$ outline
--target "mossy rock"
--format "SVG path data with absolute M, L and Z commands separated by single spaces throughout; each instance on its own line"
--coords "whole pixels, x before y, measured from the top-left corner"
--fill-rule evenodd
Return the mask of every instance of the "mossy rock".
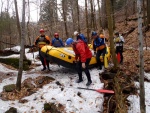
M 19 59 L 17 58 L 0 58 L 0 62 L 5 64 L 10 65 L 15 68 L 18 69 L 19 69 Z M 26 70 L 24 71 L 29 70 L 29 66 L 31 65 L 31 61 L 27 59 L 23 61 L 23 70 Z
M 45 103 L 44 105 L 44 109 L 45 111 L 49 111 L 53 113 L 61 113 L 58 109 L 60 108 L 56 107 L 58 106 L 53 103 Z
M 15 84 L 9 84 L 11 85 L 7 85 L 3 87 L 3 91 L 8 92 L 13 92 L 11 91 L 15 90 L 16 86 Z
M 44 109 L 45 111 L 50 110 L 51 110 L 51 105 L 49 103 L 45 103 L 44 105 Z
M 10 109 L 5 112 L 6 113 L 17 113 L 17 109 L 13 107 L 10 108 Z

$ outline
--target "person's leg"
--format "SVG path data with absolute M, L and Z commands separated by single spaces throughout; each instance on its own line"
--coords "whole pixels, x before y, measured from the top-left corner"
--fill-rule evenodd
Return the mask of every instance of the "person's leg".
M 45 64 L 44 59 L 41 54 L 40 49 L 39 52 L 40 60 L 43 66 L 43 69 L 41 71 L 47 70 L 46 69 L 46 68 Z
M 100 69 L 102 69 L 100 58 L 101 52 L 99 49 L 96 54 L 97 67 Z
M 120 47 L 118 45 L 116 48 L 117 60 L 119 64 L 120 62 L 120 58 L 121 60 L 119 53 L 120 55 Z
M 123 46 L 120 46 L 120 56 L 121 60 L 120 58 L 120 64 L 124 63 L 123 62 Z
M 50 72 L 50 66 L 49 65 L 50 61 L 48 60 L 46 60 L 47 67 Z
M 89 86 L 92 82 L 90 73 L 88 68 L 89 64 L 89 63 L 91 59 L 87 59 L 85 64 L 86 66 L 84 70 L 85 73 L 87 77 L 88 81 L 86 85 Z
M 78 73 L 79 79 L 75 82 L 79 83 L 83 81 L 82 76 L 82 65 L 81 61 L 80 61 L 76 63 L 76 69 Z

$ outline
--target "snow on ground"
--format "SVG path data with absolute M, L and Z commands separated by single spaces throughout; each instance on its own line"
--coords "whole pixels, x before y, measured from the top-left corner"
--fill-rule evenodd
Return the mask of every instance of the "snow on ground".
M 19 103 L 18 100 L 14 101 L 4 101 L 0 99 L 0 113 L 3 113 L 11 107 L 13 107 L 17 108 L 18 112 L 19 113 L 38 113 L 36 112 L 41 113 L 41 110 L 42 112 L 44 106 L 43 105 L 44 103 L 49 102 L 59 103 L 63 104 L 66 108 L 67 113 L 73 112 L 78 113 L 97 113 L 102 112 L 103 108 L 103 100 L 104 102 L 103 94 L 101 94 L 97 92 L 87 90 L 77 89 L 77 87 L 81 87 L 85 88 L 86 86 L 87 79 L 84 73 L 83 74 L 83 82 L 78 84 L 79 83 L 75 83 L 75 82 L 78 77 L 77 72 L 74 71 L 61 66 L 59 67 L 60 66 L 53 64 L 55 65 L 50 65 L 50 67 L 52 71 L 51 73 L 42 74 L 34 73 L 34 72 L 38 71 L 43 67 L 41 66 L 37 67 L 29 72 L 23 72 L 22 81 L 30 77 L 34 78 L 42 75 L 43 76 L 47 76 L 55 78 L 55 81 L 54 81 L 46 85 L 35 93 L 27 97 L 23 97 L 29 101 L 26 103 Z M 99 75 L 100 71 L 96 69 L 92 69 L 90 70 L 92 81 L 92 85 L 88 88 L 99 89 L 103 88 L 104 84 L 100 82 Z M 2 65 L 0 63 L 0 70 L 7 73 L 8 72 L 15 72 L 16 76 L 5 79 L 0 84 L 0 93 L 3 89 L 3 85 L 4 86 L 8 84 L 14 84 L 16 83 L 17 75 L 17 71 L 8 69 Z M 131 106 L 128 111 L 128 113 L 140 113 L 139 98 L 139 96 L 131 95 L 128 98 L 131 104 Z M 145 93 L 146 91 L 145 97 L 146 109 L 146 113 L 150 113 L 150 99 L 149 101 L 150 96 L 150 92 L 149 87 L 150 89 L 150 83 L 146 82 L 145 83 Z M 33 53 L 27 53 L 26 49 L 26 54 L 29 59 L 33 61 L 34 60 L 34 63 L 40 64 L 40 62 L 34 59 L 33 59 Z M 61 86 L 57 86 L 56 81 L 58 81 L 63 85 Z M 150 74 L 146 73 L 145 74 L 146 78 L 150 77 Z M 78 97 L 77 93 L 80 92 L 82 97 Z M 11 57 L 19 57 L 19 55 L 11 55 Z M 136 83 L 136 86 L 139 87 L 139 83 Z M 38 53 L 37 51 L 34 55 L 35 57 Z M 64 89 L 62 92 L 61 90 L 62 86 Z

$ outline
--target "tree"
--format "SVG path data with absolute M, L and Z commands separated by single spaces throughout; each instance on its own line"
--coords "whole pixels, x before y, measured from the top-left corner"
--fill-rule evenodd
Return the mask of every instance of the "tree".
M 23 4 L 22 15 L 22 22 L 21 27 L 22 25 L 21 39 L 21 46 L 20 53 L 19 66 L 18 74 L 17 78 L 16 87 L 16 88 L 19 92 L 21 89 L 21 84 L 22 74 L 23 68 L 23 64 L 24 50 L 25 50 L 24 47 L 25 33 L 25 0 L 23 0 Z
M 78 31 L 79 33 L 80 31 L 80 21 L 79 17 L 80 13 L 79 15 L 79 9 L 78 0 L 76 0 L 76 4 L 77 14 L 78 19 L 77 19 Z
M 108 28 L 107 27 L 107 22 L 106 9 L 106 0 L 101 0 L 101 16 L 102 14 L 101 19 L 101 23 L 102 29 Z
M 150 24 L 150 0 L 147 0 L 147 24 Z
M 17 1 L 15 0 L 14 1 L 15 7 L 16 17 L 17 25 L 19 36 L 20 37 L 21 37 L 21 30 L 19 18 L 18 11 Z M 21 38 L 19 38 L 19 39 L 20 39 Z M 19 40 L 19 42 L 20 42 L 20 41 Z
M 106 8 L 108 23 L 109 34 L 110 42 L 110 51 L 112 56 L 114 67 L 115 70 L 117 67 L 117 61 L 114 47 L 113 36 L 113 22 L 112 11 L 111 13 L 112 9 L 111 2 L 110 0 L 106 0 Z
M 101 26 L 101 18 L 100 15 L 101 13 L 100 9 L 101 11 L 100 6 L 99 0 L 97 0 L 98 6 L 98 19 L 99 27 L 98 27 L 100 30 Z
M 87 4 L 87 0 L 85 0 L 85 11 L 86 23 L 86 27 L 87 37 L 89 40 L 89 31 L 88 18 L 88 13 Z
M 62 6 L 63 14 L 63 18 L 64 22 L 65 30 L 66 37 L 70 37 L 68 35 L 67 22 L 67 13 L 65 9 L 66 0 L 62 0 Z
M 140 56 L 139 54 L 140 66 L 140 70 L 139 68 L 140 72 L 140 78 L 139 76 L 140 85 L 140 109 L 141 113 L 146 113 L 145 106 L 145 97 L 144 82 L 144 64 L 143 55 L 144 57 L 143 52 L 143 41 L 142 26 L 142 12 L 141 8 L 142 4 L 142 0 L 137 0 L 137 4 L 138 14 L 138 31 L 139 45 L 139 52 Z

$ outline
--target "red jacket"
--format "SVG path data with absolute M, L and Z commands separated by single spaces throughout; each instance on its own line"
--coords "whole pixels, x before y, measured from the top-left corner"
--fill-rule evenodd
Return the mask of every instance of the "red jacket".
M 92 54 L 87 44 L 83 41 L 79 39 L 77 42 L 73 43 L 73 49 L 75 53 L 76 56 L 75 57 L 76 60 L 80 60 L 82 62 L 86 62 L 86 58 L 87 59 L 92 57 Z

